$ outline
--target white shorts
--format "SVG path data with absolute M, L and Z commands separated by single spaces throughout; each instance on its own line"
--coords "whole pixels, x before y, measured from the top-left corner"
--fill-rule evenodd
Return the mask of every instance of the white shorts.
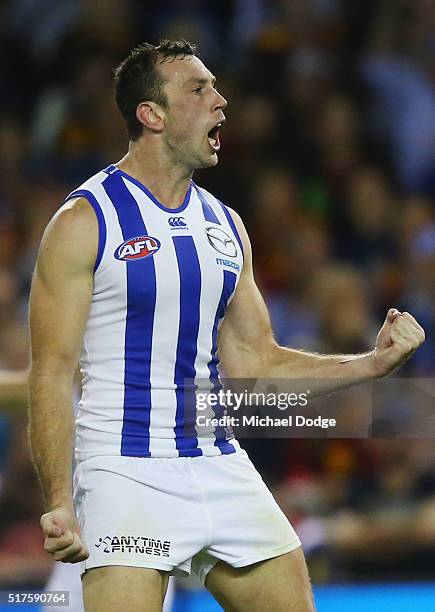
M 245 451 L 241 449 L 230 455 L 172 458 L 141 458 L 118 456 L 97 456 L 84 461 L 77 466 L 74 477 L 74 498 L 76 511 L 84 539 L 89 549 L 89 558 L 82 563 L 81 573 L 91 568 L 110 565 L 118 565 L 153 568 L 180 575 L 188 575 L 192 570 L 204 583 L 207 574 L 219 559 L 236 568 L 242 567 L 283 554 L 300 546 L 300 540 L 253 465 Z

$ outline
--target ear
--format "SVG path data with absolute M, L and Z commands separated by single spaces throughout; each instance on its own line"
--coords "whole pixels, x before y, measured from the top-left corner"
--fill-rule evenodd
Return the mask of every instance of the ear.
M 164 127 L 164 121 L 165 117 L 164 112 L 161 106 L 154 102 L 146 101 L 148 102 L 143 102 L 138 105 L 136 111 L 136 117 L 140 123 L 141 123 L 147 128 L 156 133 L 158 133 L 162 131 Z

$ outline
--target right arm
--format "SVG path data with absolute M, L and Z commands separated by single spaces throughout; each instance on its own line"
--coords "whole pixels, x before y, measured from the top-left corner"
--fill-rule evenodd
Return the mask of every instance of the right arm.
M 58 211 L 49 224 L 43 237 L 33 278 L 30 302 L 31 366 L 29 383 L 30 399 L 29 426 L 32 455 L 41 484 L 46 514 L 41 519 L 41 525 L 46 536 L 45 548 L 53 553 L 55 559 L 78 561 L 87 556 L 79 535 L 72 504 L 72 458 L 74 425 L 72 405 L 73 381 L 92 297 L 93 285 L 93 271 L 98 245 L 98 223 L 92 208 L 84 198 L 69 201 Z
M 220 329 L 218 343 L 223 369 L 230 378 L 247 378 L 260 380 L 275 379 L 286 379 L 293 384 L 298 378 L 302 381 L 297 389 L 306 390 L 306 383 L 310 385 L 311 397 L 335 392 L 353 385 L 385 376 L 406 361 L 424 341 L 425 332 L 410 313 L 401 313 L 396 309 L 390 309 L 384 323 L 377 336 L 374 350 L 365 354 L 347 355 L 322 355 L 280 346 L 275 341 L 267 308 L 255 282 L 252 263 L 252 252 L 248 235 L 239 216 L 233 210 L 229 209 L 238 228 L 244 247 L 244 266 L 235 294 L 226 312 L 224 321 Z

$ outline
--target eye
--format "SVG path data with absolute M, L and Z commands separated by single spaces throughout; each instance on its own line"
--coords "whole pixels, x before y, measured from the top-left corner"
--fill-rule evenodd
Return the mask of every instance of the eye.
M 198 87 L 194 89 L 193 92 L 197 94 L 198 94 L 202 93 L 203 89 L 202 87 Z

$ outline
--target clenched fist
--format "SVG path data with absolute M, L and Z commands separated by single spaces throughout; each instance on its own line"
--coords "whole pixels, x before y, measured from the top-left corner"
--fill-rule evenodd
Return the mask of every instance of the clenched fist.
M 87 548 L 80 536 L 80 529 L 73 511 L 74 510 L 60 507 L 53 510 L 43 515 L 40 520 L 40 524 L 45 537 L 44 547 L 46 551 L 50 553 L 56 561 L 61 561 L 67 563 L 76 563 L 85 560 L 89 555 Z
M 406 312 L 402 313 L 395 308 L 389 310 L 385 321 L 377 336 L 375 349 L 372 353 L 376 370 L 379 376 L 385 376 L 408 360 L 425 340 L 425 332 L 412 315 Z

